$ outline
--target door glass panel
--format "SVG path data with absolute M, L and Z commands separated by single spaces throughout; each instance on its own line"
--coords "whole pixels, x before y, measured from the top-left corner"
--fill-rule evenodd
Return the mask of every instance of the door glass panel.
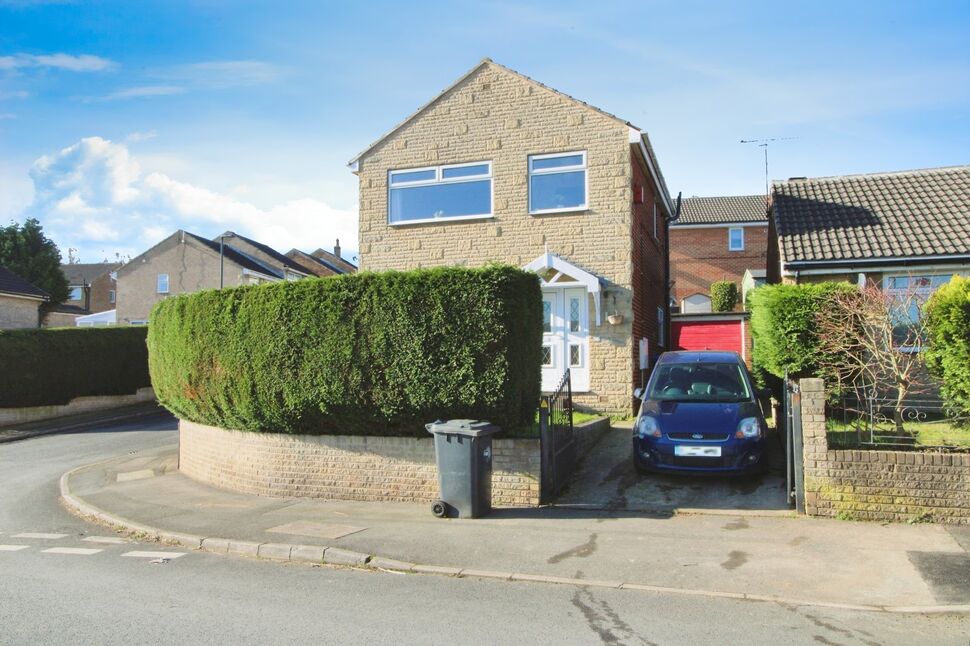
M 547 333 L 551 332 L 552 302 L 549 300 L 543 299 L 543 332 Z
M 570 367 L 580 367 L 582 364 L 582 357 L 581 346 L 577 344 L 570 344 L 569 348 L 570 350 Z
M 571 298 L 570 301 L 569 324 L 571 332 L 580 332 L 580 300 L 577 298 Z

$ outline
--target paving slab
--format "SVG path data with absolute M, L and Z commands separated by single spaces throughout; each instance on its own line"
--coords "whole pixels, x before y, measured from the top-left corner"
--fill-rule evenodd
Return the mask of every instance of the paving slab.
M 499 509 L 483 519 L 434 519 L 427 504 L 373 503 L 259 497 L 217 490 L 172 471 L 151 479 L 117 482 L 113 474 L 127 469 L 125 458 L 79 470 L 69 478 L 72 494 L 99 508 L 139 524 L 198 536 L 228 539 L 203 541 L 203 547 L 229 552 L 229 542 L 294 544 L 289 559 L 324 563 L 341 559 L 349 551 L 361 556 L 347 557 L 357 565 L 367 554 L 415 565 L 411 569 L 476 576 L 476 571 L 502 574 L 494 578 L 540 577 L 544 580 L 585 580 L 605 585 L 642 586 L 650 590 L 675 589 L 776 599 L 793 599 L 857 606 L 927 606 L 970 602 L 969 594 L 945 572 L 947 564 L 962 563 L 967 552 L 946 526 L 885 524 L 792 517 L 686 515 L 618 509 Z M 347 526 L 365 529 L 310 545 L 306 535 L 278 533 L 279 528 L 294 523 Z M 153 453 L 159 463 L 170 460 L 174 446 Z M 914 552 L 932 555 L 913 558 Z

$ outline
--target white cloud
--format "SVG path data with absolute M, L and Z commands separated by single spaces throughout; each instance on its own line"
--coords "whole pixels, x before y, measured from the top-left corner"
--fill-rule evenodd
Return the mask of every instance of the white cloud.
M 138 142 L 148 140 L 157 137 L 157 131 L 153 130 L 141 132 L 133 132 L 126 136 L 125 141 L 128 142 Z
M 356 212 L 331 207 L 323 201 L 309 197 L 290 200 L 265 208 L 226 194 L 173 178 L 161 171 L 142 174 L 140 164 L 130 155 L 126 145 L 91 136 L 59 152 L 37 159 L 30 173 L 34 183 L 34 201 L 26 211 L 40 219 L 61 248 L 78 248 L 83 259 L 96 259 L 116 253 L 138 254 L 179 228 L 210 237 L 229 229 L 265 243 L 283 252 L 293 247 L 308 249 L 331 246 L 338 237 L 349 251 L 355 251 L 358 237 Z
M 29 98 L 30 94 L 29 92 L 22 90 L 0 90 L 0 100 L 17 99 L 24 99 Z
M 185 87 L 168 85 L 149 85 L 147 86 L 138 86 L 122 89 L 100 97 L 83 97 L 82 100 L 86 102 L 97 101 L 107 101 L 175 95 L 185 93 Z
M 91 72 L 108 70 L 116 67 L 117 63 L 104 58 L 92 55 L 73 55 L 61 53 L 39 55 L 20 53 L 0 57 L 0 70 L 14 70 L 22 68 L 39 67 L 44 67 L 76 72 Z

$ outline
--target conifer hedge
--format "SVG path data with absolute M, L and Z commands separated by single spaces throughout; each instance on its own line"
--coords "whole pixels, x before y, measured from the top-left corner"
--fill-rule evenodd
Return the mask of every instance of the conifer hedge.
M 930 298 L 925 308 L 929 336 L 926 359 L 930 372 L 941 380 L 941 395 L 953 414 L 970 420 L 970 278 L 954 276 L 950 282 L 940 287 Z M 964 425 L 970 425 L 970 421 L 965 420 Z
M 81 328 L 0 330 L 0 408 L 13 408 L 68 404 L 74 397 L 134 394 L 138 389 L 150 385 L 145 327 L 87 327 Z
M 401 272 L 367 273 L 201 292 L 169 298 L 157 304 L 151 315 L 148 339 L 150 372 L 159 401 L 182 419 L 237 430 L 286 433 L 427 436 L 423 424 L 441 418 L 484 418 L 512 432 L 531 424 L 540 395 L 541 293 L 538 276 L 507 266 L 494 265 L 479 269 L 447 268 Z

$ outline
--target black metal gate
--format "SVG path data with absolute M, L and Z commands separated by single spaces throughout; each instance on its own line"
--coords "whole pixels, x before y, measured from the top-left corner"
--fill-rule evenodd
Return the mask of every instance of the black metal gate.
M 783 435 L 785 447 L 786 463 L 786 479 L 788 503 L 800 513 L 805 512 L 803 464 L 803 447 L 800 391 L 797 383 L 786 376 L 783 387 L 784 395 L 784 424 Z
M 567 369 L 559 385 L 552 395 L 542 397 L 539 410 L 541 453 L 541 482 L 540 499 L 542 503 L 549 503 L 557 496 L 572 475 L 576 462 L 576 445 L 573 430 L 570 371 Z

